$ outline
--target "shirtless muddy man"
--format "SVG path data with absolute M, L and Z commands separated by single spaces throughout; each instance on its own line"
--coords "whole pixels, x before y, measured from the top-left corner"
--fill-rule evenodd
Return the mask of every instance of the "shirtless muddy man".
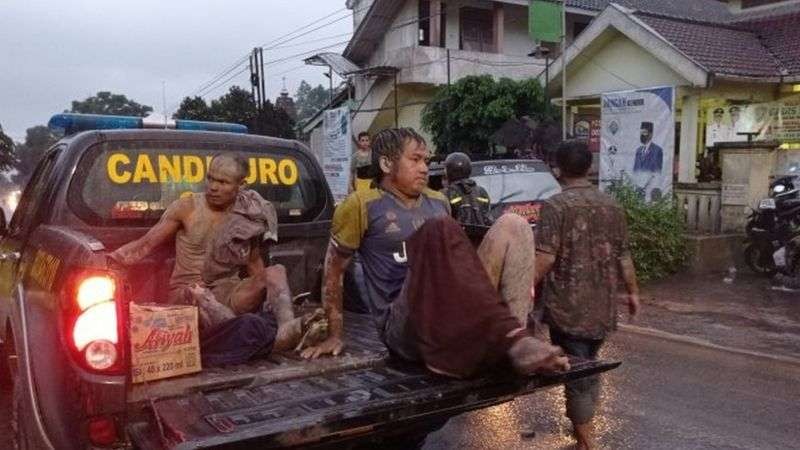
M 264 351 L 283 350 L 293 347 L 300 338 L 303 320 L 294 318 L 285 268 L 280 265 L 265 266 L 260 249 L 262 241 L 277 241 L 277 217 L 274 207 L 256 192 L 245 188 L 249 163 L 239 155 L 226 153 L 213 157 L 207 172 L 205 191 L 180 198 L 170 205 L 159 222 L 142 237 L 119 248 L 110 255 L 113 259 L 124 265 L 134 264 L 171 239 L 175 239 L 175 265 L 169 284 L 168 303 L 177 304 L 189 302 L 199 303 L 201 316 L 211 314 L 212 329 L 204 329 L 204 365 L 208 356 L 228 348 L 224 353 L 255 352 L 251 355 L 243 354 L 221 355 L 220 363 L 239 362 Z M 239 341 L 264 343 L 256 348 L 242 349 Z M 245 268 L 248 276 L 242 279 L 238 274 Z

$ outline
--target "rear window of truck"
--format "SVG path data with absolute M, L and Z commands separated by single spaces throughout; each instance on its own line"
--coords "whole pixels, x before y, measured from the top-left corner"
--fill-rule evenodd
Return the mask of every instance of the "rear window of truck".
M 246 178 L 247 185 L 275 205 L 280 223 L 309 221 L 321 212 L 326 200 L 324 186 L 305 155 L 297 151 L 279 148 L 255 149 L 251 147 L 237 148 L 229 146 L 193 144 L 189 147 L 180 143 L 120 142 L 113 141 L 96 145 L 86 151 L 80 161 L 70 186 L 69 198 L 70 206 L 79 218 L 95 226 L 151 226 L 157 222 L 167 207 L 176 199 L 194 192 L 203 192 L 207 169 L 213 155 L 236 151 L 249 161 L 249 172 Z

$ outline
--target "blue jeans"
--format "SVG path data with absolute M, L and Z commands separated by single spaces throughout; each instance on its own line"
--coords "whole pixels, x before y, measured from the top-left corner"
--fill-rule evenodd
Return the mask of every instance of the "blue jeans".
M 200 342 L 202 363 L 203 367 L 217 367 L 231 365 L 242 364 L 254 358 L 266 356 L 271 352 L 277 333 L 278 326 L 275 317 L 269 312 L 262 311 L 258 313 L 249 313 L 238 316 L 202 332 Z
M 575 424 L 585 424 L 592 420 L 595 414 L 599 396 L 599 376 L 594 376 L 582 378 L 565 384 L 566 412 L 567 417 Z M 589 360 L 595 360 L 604 341 L 575 337 L 559 331 L 551 326 L 550 331 L 551 342 L 564 350 L 566 354 Z

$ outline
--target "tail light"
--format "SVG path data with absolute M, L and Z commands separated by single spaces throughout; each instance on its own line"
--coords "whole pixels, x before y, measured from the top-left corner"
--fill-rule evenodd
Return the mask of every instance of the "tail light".
M 78 363 L 91 371 L 106 373 L 124 373 L 124 356 L 121 335 L 124 331 L 121 319 L 124 315 L 121 307 L 123 303 L 120 298 L 117 278 L 111 273 L 92 271 L 82 271 L 74 275 L 64 302 L 67 320 L 65 330 L 68 342 Z

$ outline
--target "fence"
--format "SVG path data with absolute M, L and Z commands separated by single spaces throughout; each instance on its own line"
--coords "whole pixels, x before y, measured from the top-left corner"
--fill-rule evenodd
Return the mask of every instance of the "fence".
M 683 184 L 676 187 L 674 191 L 677 199 L 678 205 L 684 212 L 687 234 L 719 234 L 721 229 L 721 189 L 719 183 L 699 183 L 697 184 Z

